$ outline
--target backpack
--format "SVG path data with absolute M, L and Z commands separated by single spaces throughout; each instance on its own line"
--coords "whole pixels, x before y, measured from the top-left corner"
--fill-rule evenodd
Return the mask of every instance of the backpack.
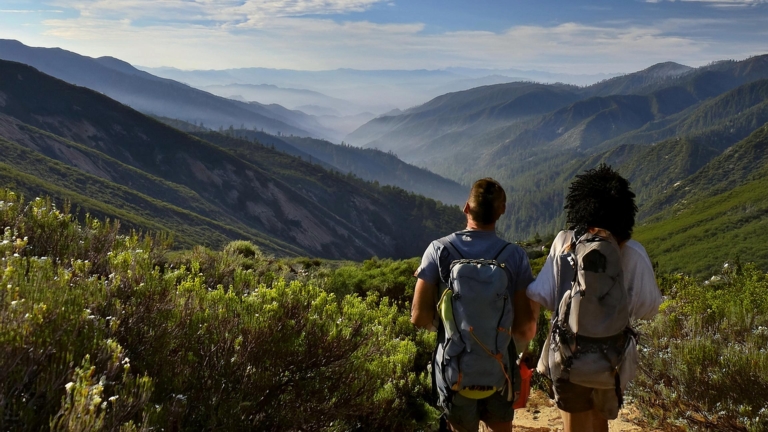
M 439 404 L 444 405 L 457 392 L 470 399 L 482 399 L 502 390 L 511 402 L 515 395 L 515 384 L 519 385 L 517 374 L 516 352 L 511 335 L 513 312 L 510 285 L 512 278 L 504 262 L 513 250 L 507 242 L 488 259 L 465 259 L 446 237 L 438 240 L 444 247 L 439 264 L 443 285 L 439 293 L 438 312 L 440 323 L 438 330 L 438 345 L 435 351 L 433 366 L 433 382 L 439 395 Z
M 588 233 L 578 238 L 574 233 L 570 246 L 560 256 L 560 271 L 559 306 L 553 315 L 549 337 L 543 355 L 548 355 L 549 375 L 552 380 L 563 379 L 582 386 L 599 389 L 615 389 L 621 408 L 623 390 L 636 373 L 637 357 L 636 347 L 637 333 L 630 327 L 629 298 L 624 282 L 621 261 L 621 250 L 615 239 Z

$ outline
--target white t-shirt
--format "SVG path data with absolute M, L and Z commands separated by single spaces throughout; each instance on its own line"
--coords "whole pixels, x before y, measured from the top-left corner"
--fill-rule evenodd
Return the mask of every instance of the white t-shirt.
M 657 312 L 662 300 L 650 259 L 643 246 L 635 240 L 629 240 L 621 246 L 621 259 L 625 286 L 630 300 L 629 311 L 631 320 L 644 319 L 651 319 Z M 559 284 L 559 277 L 555 262 L 563 249 L 571 240 L 571 231 L 561 231 L 553 242 L 545 264 L 538 276 L 527 288 L 527 296 L 551 311 L 557 307 L 557 291 Z

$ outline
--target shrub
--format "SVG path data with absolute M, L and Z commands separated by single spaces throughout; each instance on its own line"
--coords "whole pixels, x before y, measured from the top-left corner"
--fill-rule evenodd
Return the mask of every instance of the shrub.
M 420 263 L 419 259 L 415 258 L 407 260 L 396 261 L 389 259 L 374 259 L 364 261 L 362 265 L 356 264 L 344 265 L 333 272 L 326 284 L 326 289 L 341 296 L 351 294 L 366 295 L 370 293 L 377 293 L 394 301 L 404 307 L 412 298 L 416 281 L 414 274 Z
M 261 255 L 259 248 L 251 242 L 242 240 L 239 240 L 230 242 L 225 248 L 223 252 L 231 254 L 237 254 L 242 256 L 246 258 L 255 258 Z
M 365 282 L 352 289 L 335 279 L 339 291 L 361 290 L 363 295 L 337 295 L 322 288 L 335 277 L 333 269 L 311 261 L 313 272 L 294 270 L 290 262 L 264 256 L 244 243 L 231 244 L 221 253 L 198 247 L 166 261 L 168 242 L 164 236 L 118 235 L 118 225 L 89 219 L 82 226 L 65 210 L 59 211 L 46 199 L 26 204 L 12 193 L 0 193 L 0 221 L 3 234 L 0 251 L 0 430 L 146 430 L 150 429 L 299 430 L 418 430 L 435 421 L 435 413 L 424 400 L 429 391 L 429 380 L 422 363 L 434 344 L 433 336 L 415 330 L 401 306 L 407 289 L 403 275 L 408 265 L 386 261 L 357 266 Z M 399 301 L 384 301 L 372 284 L 370 274 L 384 282 L 379 289 Z M 392 280 L 384 271 L 388 268 L 400 269 Z
M 640 363 L 642 372 L 633 387 L 633 395 L 649 419 L 660 425 L 687 425 L 696 430 L 745 431 L 768 431 L 768 307 L 768 276 L 753 266 L 727 265 L 720 274 L 703 284 L 692 278 L 679 275 L 660 278 L 660 286 L 669 299 L 662 306 L 662 311 L 653 321 L 640 328 L 643 332 Z

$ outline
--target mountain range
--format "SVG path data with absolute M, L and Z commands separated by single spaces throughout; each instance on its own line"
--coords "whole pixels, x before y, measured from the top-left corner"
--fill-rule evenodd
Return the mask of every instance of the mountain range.
M 245 85 L 272 85 L 283 88 L 309 90 L 349 102 L 350 106 L 377 114 L 381 114 L 395 108 L 404 109 L 420 104 L 444 93 L 469 89 L 477 86 L 518 81 L 541 82 L 562 82 L 577 85 L 591 84 L 617 75 L 610 73 L 583 75 L 530 70 L 453 68 L 441 70 L 367 70 L 343 69 L 316 71 L 307 71 L 261 68 L 248 68 L 217 70 L 181 70 L 173 68 L 139 68 L 145 71 L 204 89 L 210 86 Z
M 612 78 L 586 87 L 529 83 L 498 84 L 443 95 L 424 104 L 394 115 L 376 118 L 346 137 L 346 141 L 354 145 L 395 152 L 404 160 L 427 168 L 466 185 L 477 178 L 492 176 L 500 180 L 510 194 L 511 202 L 498 227 L 510 238 L 527 239 L 538 233 L 552 233 L 564 227 L 562 205 L 568 185 L 575 175 L 602 162 L 612 165 L 629 178 L 639 197 L 641 233 L 648 224 L 661 223 L 680 209 L 681 202 L 698 202 L 742 186 L 743 182 L 725 181 L 733 169 L 718 161 L 727 155 L 739 154 L 748 159 L 760 160 L 758 151 L 736 153 L 740 145 L 768 122 L 768 56 L 757 56 L 746 60 L 717 62 L 700 68 L 692 68 L 674 63 L 662 63 L 636 73 Z M 705 178 L 715 186 L 689 197 L 686 191 L 702 189 L 698 178 Z M 744 172 L 753 175 L 761 170 L 760 165 L 743 162 Z M 721 254 L 712 254 L 712 258 L 701 261 L 711 265 L 713 259 L 727 259 Z M 699 272 L 703 267 L 687 266 Z
M 343 118 L 342 111 L 320 105 L 308 105 L 318 116 L 272 104 L 235 101 L 153 75 L 113 58 L 90 59 L 60 50 L 37 50 L 5 41 L 0 44 L 0 57 L 14 55 L 76 83 L 67 83 L 20 63 L 0 61 L 0 176 L 4 183 L 28 195 L 48 194 L 68 200 L 87 212 L 120 219 L 127 228 L 172 232 L 182 247 L 197 244 L 215 246 L 243 237 L 276 254 L 300 254 L 330 258 L 403 257 L 419 255 L 430 240 L 462 226 L 461 206 L 472 180 L 490 175 L 500 180 L 509 194 L 508 210 L 496 226 L 502 236 L 516 241 L 564 228 L 562 205 L 568 185 L 575 175 L 604 162 L 614 166 L 633 183 L 639 207 L 637 235 L 663 270 L 705 274 L 724 260 L 746 259 L 768 267 L 762 236 L 768 199 L 764 193 L 768 156 L 768 56 L 718 62 L 694 69 L 671 61 L 585 86 L 524 81 L 504 82 L 504 77 L 469 76 L 465 82 L 488 85 L 443 94 L 407 110 L 390 110 L 350 133 L 341 145 L 323 139 L 317 128 L 321 116 Z M 453 77 L 454 71 L 344 71 L 340 75 L 368 80 L 405 78 L 409 85 L 439 88 L 437 77 Z M 327 105 L 326 95 L 296 88 L 239 84 L 218 89 L 251 88 L 308 95 Z M 244 111 L 284 128 L 276 130 L 231 120 Z M 189 116 L 187 110 L 213 110 L 229 120 L 218 125 Z M 333 82 L 330 72 L 315 74 L 286 71 L 285 81 L 306 75 Z M 250 69 L 225 72 L 235 78 L 259 76 Z M 167 108 L 163 112 L 152 111 L 146 101 Z M 209 71 L 212 80 L 220 79 L 224 71 Z M 277 77 L 279 73 L 269 69 L 261 75 Z
M 239 139 L 237 148 L 220 146 L 177 130 L 90 89 L 74 86 L 19 63 L 0 60 L 0 175 L 2 183 L 28 195 L 46 194 L 67 199 L 84 211 L 120 219 L 131 228 L 173 232 L 181 246 L 199 244 L 218 247 L 230 240 L 244 238 L 273 253 L 309 255 L 330 258 L 362 259 L 373 256 L 408 257 L 421 253 L 426 244 L 443 231 L 460 228 L 462 216 L 456 207 L 449 207 L 395 187 L 381 186 L 329 170 L 258 143 Z
M 142 112 L 200 123 L 215 128 L 233 125 L 261 129 L 273 133 L 290 134 L 328 138 L 336 137 L 337 133 L 323 126 L 312 116 L 274 104 L 238 101 L 217 96 L 172 80 L 161 78 L 135 68 L 126 62 L 110 57 L 91 58 L 56 48 L 33 48 L 13 40 L 0 40 L 0 59 L 20 62 L 32 66 L 45 73 L 76 85 L 91 88 Z

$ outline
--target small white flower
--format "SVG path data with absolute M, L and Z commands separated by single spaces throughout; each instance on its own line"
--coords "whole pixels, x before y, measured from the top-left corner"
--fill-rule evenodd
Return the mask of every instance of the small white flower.
M 120 396 L 116 395 L 111 397 L 108 400 L 111 402 L 115 402 L 119 397 Z
M 74 385 L 74 383 L 72 382 L 70 382 L 65 385 L 65 388 L 68 393 Z

